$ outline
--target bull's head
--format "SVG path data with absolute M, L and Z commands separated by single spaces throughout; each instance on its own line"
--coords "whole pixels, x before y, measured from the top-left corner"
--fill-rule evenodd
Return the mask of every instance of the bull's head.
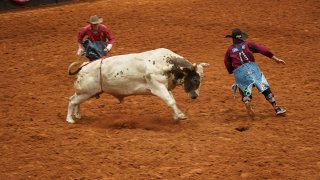
M 182 84 L 185 91 L 191 99 L 196 99 L 199 95 L 200 88 L 201 84 L 201 82 L 204 76 L 203 67 L 206 67 L 210 65 L 207 63 L 201 63 L 199 64 L 193 64 L 193 66 L 191 67 L 181 67 L 182 72 L 183 70 L 184 75 L 183 84 Z

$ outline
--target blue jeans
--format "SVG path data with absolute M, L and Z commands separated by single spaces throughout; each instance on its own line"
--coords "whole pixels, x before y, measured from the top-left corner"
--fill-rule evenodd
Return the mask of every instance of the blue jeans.
M 85 47 L 84 54 L 88 59 L 89 61 L 93 61 L 102 58 L 103 56 L 107 56 L 108 55 L 104 52 L 105 46 L 106 48 L 105 42 L 100 41 L 96 41 L 92 42 L 92 41 L 88 39 L 81 44 Z
M 260 93 L 261 93 L 266 90 L 270 87 L 265 77 L 258 66 L 255 62 L 249 62 L 244 64 L 243 64 L 235 70 L 233 71 L 236 83 L 235 81 L 236 84 L 242 92 L 244 96 L 251 96 L 252 94 L 252 89 L 253 85 L 257 88 Z

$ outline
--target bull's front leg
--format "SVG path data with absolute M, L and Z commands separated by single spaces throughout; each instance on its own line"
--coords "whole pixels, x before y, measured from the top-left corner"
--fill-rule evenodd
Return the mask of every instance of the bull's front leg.
M 176 102 L 174 98 L 173 97 L 172 93 L 167 90 L 167 89 L 163 84 L 157 83 L 158 84 L 153 84 L 153 85 L 150 90 L 151 90 L 152 94 L 153 94 L 161 98 L 166 104 L 172 108 L 174 112 L 173 115 L 174 120 L 180 120 L 188 118 L 180 111 L 180 109 L 176 106 Z
M 174 112 L 174 119 L 177 120 L 182 120 L 187 118 L 184 113 L 183 114 L 177 106 L 176 107 L 176 102 L 171 91 L 168 91 L 171 97 L 174 102 L 174 103 L 171 107 L 173 108 Z

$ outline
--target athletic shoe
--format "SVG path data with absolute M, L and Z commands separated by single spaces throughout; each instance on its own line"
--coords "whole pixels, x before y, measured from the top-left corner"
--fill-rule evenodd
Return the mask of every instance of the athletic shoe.
M 275 109 L 276 115 L 281 115 L 285 113 L 286 111 L 287 110 L 280 108 L 282 107 L 277 107 L 279 108 Z

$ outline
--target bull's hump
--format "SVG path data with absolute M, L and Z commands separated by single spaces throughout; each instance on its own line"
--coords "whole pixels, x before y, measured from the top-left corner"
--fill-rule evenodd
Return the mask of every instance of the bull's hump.
M 166 48 L 159 48 L 154 50 L 153 51 L 153 52 L 159 55 L 164 56 L 180 56 L 178 55 L 172 51 Z

